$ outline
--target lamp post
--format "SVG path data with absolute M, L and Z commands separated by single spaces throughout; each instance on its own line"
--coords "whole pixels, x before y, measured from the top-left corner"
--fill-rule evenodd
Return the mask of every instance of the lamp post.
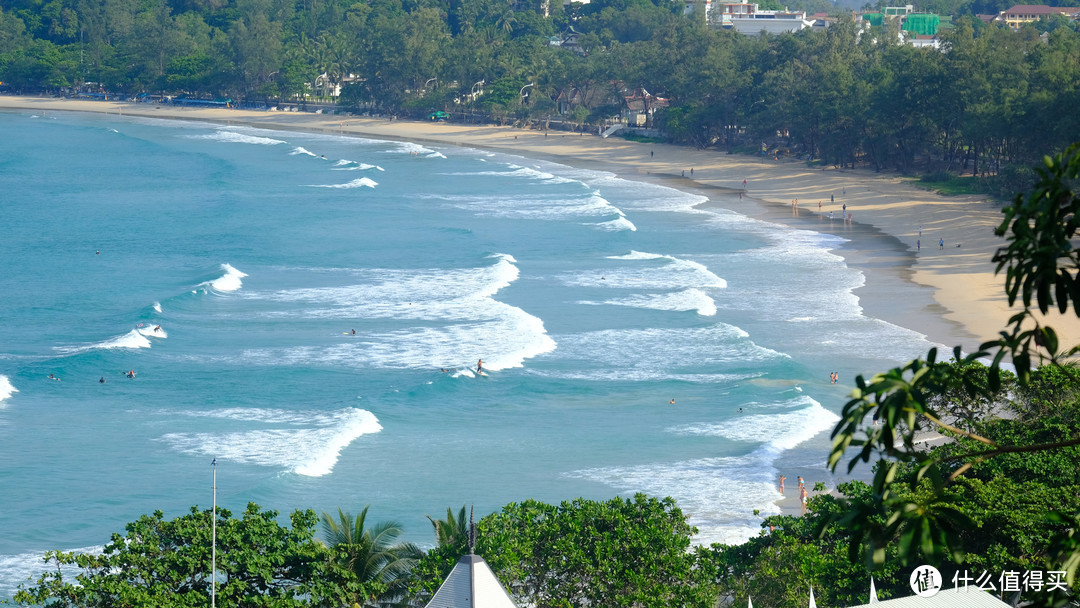
M 527 88 L 531 87 L 535 85 L 535 83 L 530 83 L 528 84 L 523 86 L 519 91 L 519 96 L 523 99 L 527 96 L 524 92 L 526 88 Z
M 433 82 L 431 81 L 436 81 L 436 87 L 437 85 L 437 77 L 434 77 L 429 79 L 425 82 L 424 89 L 426 90 L 429 83 Z
M 474 99 L 478 94 L 477 89 L 485 84 L 485 80 L 480 80 L 472 85 L 471 95 Z
M 213 498 L 212 503 L 212 558 L 211 571 L 212 575 L 211 598 L 211 608 L 216 608 L 216 457 L 212 461 L 212 494 Z

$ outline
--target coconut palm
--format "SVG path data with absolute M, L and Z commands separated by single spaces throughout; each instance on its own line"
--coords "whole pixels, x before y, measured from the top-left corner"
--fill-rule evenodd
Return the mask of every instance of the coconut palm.
M 392 521 L 379 522 L 366 529 L 366 519 L 369 506 L 365 506 L 358 516 L 338 509 L 337 519 L 328 513 L 322 513 L 322 525 L 327 544 L 336 550 L 340 564 L 356 574 L 358 581 L 363 584 L 377 583 L 370 588 L 376 589 L 367 597 L 357 599 L 357 603 L 363 606 L 376 606 L 401 599 L 405 592 L 412 569 L 423 553 L 415 544 L 398 542 L 404 530 L 399 523 Z
M 426 516 L 433 525 L 438 547 L 444 547 L 459 548 L 462 552 L 466 549 L 469 529 L 469 523 L 466 517 L 466 509 L 463 505 L 457 515 L 453 514 L 452 509 L 448 507 L 446 520 L 435 520 L 430 516 Z

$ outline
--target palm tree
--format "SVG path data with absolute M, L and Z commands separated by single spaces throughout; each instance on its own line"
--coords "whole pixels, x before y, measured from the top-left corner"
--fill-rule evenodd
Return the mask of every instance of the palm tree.
M 378 606 L 382 603 L 393 602 L 402 598 L 406 590 L 412 569 L 423 553 L 415 544 L 398 542 L 404 530 L 399 523 L 391 521 L 379 522 L 366 529 L 366 517 L 370 506 L 365 506 L 358 516 L 354 516 L 339 509 L 336 519 L 328 513 L 322 513 L 323 530 L 328 545 L 336 550 L 342 565 L 355 573 L 360 584 L 379 583 L 374 587 L 382 589 L 368 597 L 356 599 L 361 606 Z
M 451 508 L 447 508 L 447 518 L 443 520 L 436 520 L 426 515 L 433 526 L 438 547 L 444 547 L 459 548 L 462 553 L 467 547 L 469 528 L 469 523 L 466 517 L 466 509 L 463 505 L 455 518 Z

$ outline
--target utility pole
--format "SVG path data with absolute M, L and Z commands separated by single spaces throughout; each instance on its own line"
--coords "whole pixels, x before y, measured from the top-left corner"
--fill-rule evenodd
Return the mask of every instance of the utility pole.
M 216 458 L 212 460 L 212 493 L 213 497 L 212 506 L 212 555 L 211 572 L 212 576 L 211 597 L 211 608 L 216 608 L 216 462 Z

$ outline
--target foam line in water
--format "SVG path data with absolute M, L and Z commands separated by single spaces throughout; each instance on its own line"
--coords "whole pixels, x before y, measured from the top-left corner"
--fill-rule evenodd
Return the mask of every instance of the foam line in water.
M 736 419 L 717 423 L 673 427 L 668 431 L 683 435 L 716 436 L 731 440 L 751 442 L 763 444 L 776 453 L 793 448 L 824 431 L 832 429 L 840 419 L 838 415 L 825 409 L 820 403 L 808 396 L 802 395 L 789 401 L 765 406 L 754 405 L 751 410 L 768 409 L 769 413 L 758 413 L 741 416 Z
M 297 146 L 291 150 L 289 154 L 293 156 L 300 155 L 304 155 L 316 158 L 319 156 L 311 152 L 301 146 Z
M 586 375 L 592 377 L 610 375 L 610 379 L 675 380 L 708 382 L 717 378 L 717 369 L 723 369 L 722 380 L 758 375 L 764 364 L 790 358 L 785 354 L 753 343 L 743 329 L 724 323 L 714 323 L 706 327 L 680 328 L 614 329 L 553 336 L 558 341 L 560 368 L 567 371 L 543 370 L 545 376 L 574 378 Z
M 374 188 L 379 184 L 368 177 L 362 177 L 343 184 L 328 184 L 324 185 L 314 184 L 310 184 L 308 187 L 341 189 L 350 189 L 362 187 Z
M 203 139 L 228 143 L 254 144 L 257 145 L 274 145 L 286 143 L 285 141 L 266 137 L 261 137 L 238 132 L 230 130 L 220 130 L 210 134 L 190 136 L 195 139 Z
M 333 170 L 362 170 L 375 169 L 381 171 L 386 171 L 379 166 L 345 159 L 339 159 L 333 166 Z
M 162 308 L 160 302 L 154 302 L 152 307 L 155 312 L 160 313 L 162 312 Z
M 493 254 L 494 263 L 478 268 L 409 270 L 393 269 L 367 270 L 356 274 L 369 280 L 359 285 L 291 290 L 268 293 L 249 293 L 246 297 L 285 302 L 308 301 L 319 305 L 279 314 L 319 318 L 366 319 L 395 319 L 406 321 L 393 330 L 349 337 L 348 343 L 328 348 L 300 347 L 289 349 L 254 350 L 244 353 L 247 359 L 255 363 L 279 361 L 295 364 L 321 363 L 334 366 L 388 368 L 453 368 L 475 365 L 476 359 L 483 359 L 490 370 L 522 366 L 525 360 L 555 349 L 556 343 L 547 334 L 542 320 L 517 307 L 498 301 L 494 296 L 518 279 L 520 272 L 512 255 Z
M 238 290 L 242 287 L 242 278 L 249 276 L 227 263 L 223 263 L 220 268 L 226 272 L 222 276 L 216 279 L 200 284 L 200 286 L 207 287 L 219 292 L 230 292 Z
M 779 454 L 831 428 L 840 418 L 809 397 L 801 396 L 790 401 L 766 407 L 785 408 L 783 412 L 742 416 L 726 422 L 674 427 L 668 432 L 713 436 L 759 444 L 746 455 L 624 467 L 606 467 L 569 472 L 567 476 L 606 483 L 621 492 L 643 492 L 653 495 L 667 495 L 675 497 L 691 523 L 703 531 L 694 541 L 703 544 L 713 543 L 740 544 L 760 532 L 760 515 L 754 515 L 755 508 L 762 515 L 780 514 L 775 501 L 780 497 L 775 485 L 777 474 L 774 464 Z
M 18 586 L 36 580 L 45 572 L 51 569 L 43 560 L 46 549 L 18 554 L 0 555 L 0 598 L 11 598 L 18 590 Z M 93 555 L 101 555 L 104 551 L 104 546 L 92 546 L 72 549 L 63 549 L 64 552 Z M 65 566 L 65 578 L 70 575 L 73 580 L 82 570 L 73 565 Z
M 566 477 L 588 480 L 606 484 L 621 493 L 643 492 L 650 495 L 674 497 L 692 525 L 701 531 L 693 540 L 696 544 L 706 545 L 716 542 L 731 545 L 740 544 L 759 533 L 761 517 L 781 513 L 775 501 L 780 498 L 775 486 L 776 471 L 771 465 L 774 459 L 757 452 L 745 456 L 711 458 L 623 467 L 604 467 L 567 472 Z M 756 508 L 761 515 L 753 514 Z
M 233 408 L 225 410 L 204 412 L 182 412 L 193 417 L 210 417 L 226 420 L 230 426 L 249 426 L 243 430 L 220 433 L 170 433 L 159 438 L 181 453 L 213 456 L 222 460 L 253 464 L 284 469 L 300 475 L 318 477 L 330 474 L 339 459 L 341 451 L 360 436 L 381 432 L 382 428 L 375 416 L 367 410 L 352 408 L 326 413 L 296 412 L 292 411 Z M 256 424 L 263 428 L 249 428 Z
M 53 347 L 57 352 L 65 354 L 75 354 L 97 349 L 140 348 L 151 348 L 151 343 L 138 329 L 134 329 L 126 333 L 106 340 L 101 342 L 82 346 L 69 346 Z
M 137 331 L 142 335 L 148 337 L 163 339 L 167 338 L 168 334 L 161 325 L 149 324 L 145 324 L 137 328 Z
M 4 401 L 11 397 L 15 393 L 19 391 L 11 383 L 9 377 L 4 375 L 0 375 L 0 406 L 3 406 Z
M 717 312 L 715 301 L 701 290 L 694 288 L 674 292 L 640 295 L 612 299 L 601 302 L 587 301 L 579 302 L 583 304 L 595 305 L 602 304 L 657 310 L 676 311 L 695 311 L 702 316 L 714 316 Z
M 597 193 L 572 195 L 537 192 L 533 189 L 527 189 L 523 192 L 515 192 L 514 196 L 509 198 L 504 195 L 429 195 L 419 197 L 445 202 L 447 206 L 481 216 L 503 218 L 550 221 L 571 220 L 579 221 L 586 218 L 609 218 L 614 215 L 624 218 L 623 211 Z M 634 224 L 612 224 L 609 229 L 623 229 Z
M 601 229 L 609 231 L 636 231 L 637 229 L 635 225 L 624 217 L 620 216 L 619 218 L 613 220 L 592 225 L 599 227 Z
M 386 151 L 393 153 L 406 153 L 415 156 L 426 158 L 447 158 L 442 153 L 413 142 L 392 142 L 398 144 L 391 149 Z

